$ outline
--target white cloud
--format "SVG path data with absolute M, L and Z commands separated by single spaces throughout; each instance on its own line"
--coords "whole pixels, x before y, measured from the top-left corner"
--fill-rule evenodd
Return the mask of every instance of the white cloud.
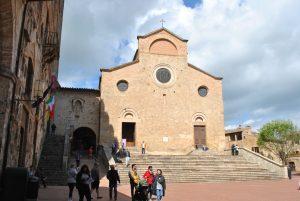
M 242 5 L 240 0 L 204 0 L 193 9 L 185 6 L 181 0 L 154 0 L 150 1 L 130 0 L 123 1 L 115 0 L 85 0 L 66 1 L 64 17 L 62 45 L 61 64 L 59 79 L 62 83 L 75 86 L 88 87 L 98 87 L 99 66 L 107 67 L 131 60 L 137 46 L 136 35 L 144 34 L 160 27 L 160 19 L 164 18 L 166 27 L 184 38 L 189 39 L 189 61 L 209 72 L 224 77 L 223 86 L 226 125 L 237 125 L 252 119 L 262 119 L 251 123 L 257 128 L 263 123 L 269 120 L 279 118 L 291 118 L 300 126 L 299 114 L 300 108 L 300 93 L 298 93 L 300 86 L 300 11 L 300 1 L 296 0 L 275 1 L 271 0 L 255 0 L 243 1 Z

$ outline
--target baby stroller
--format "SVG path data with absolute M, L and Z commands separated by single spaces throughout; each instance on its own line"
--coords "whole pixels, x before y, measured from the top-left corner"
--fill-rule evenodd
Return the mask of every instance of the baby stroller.
M 145 180 L 141 180 L 136 188 L 136 190 L 133 198 L 135 198 L 132 200 L 137 201 L 148 201 L 148 185 L 146 181 Z

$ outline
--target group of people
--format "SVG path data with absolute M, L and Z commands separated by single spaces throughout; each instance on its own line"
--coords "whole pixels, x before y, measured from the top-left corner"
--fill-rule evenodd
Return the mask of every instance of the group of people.
M 132 201 L 146 201 L 150 199 L 151 200 L 152 199 L 152 195 L 156 195 L 157 201 L 161 201 L 163 196 L 165 196 L 166 186 L 166 182 L 161 169 L 157 169 L 156 174 L 154 174 L 152 166 L 149 166 L 147 171 L 144 174 L 142 179 L 141 180 L 137 172 L 137 165 L 132 163 L 131 168 L 131 169 L 128 174 L 130 182 L 131 192 Z
M 152 166 L 149 166 L 147 170 L 144 174 L 142 178 L 138 175 L 137 168 L 137 164 L 132 164 L 131 169 L 128 173 L 130 184 L 132 201 L 147 201 L 151 199 L 153 195 L 156 195 L 157 201 L 161 201 L 165 194 L 166 186 L 166 182 L 161 169 L 157 169 L 156 173 L 153 172 Z M 83 165 L 80 169 L 73 164 L 71 166 L 68 171 L 68 181 L 67 179 L 69 190 L 69 201 L 72 201 L 74 188 L 77 188 L 79 197 L 79 201 L 83 201 L 84 197 L 88 201 L 93 200 L 92 195 L 93 191 L 96 191 L 97 199 L 103 198 L 99 196 L 99 182 L 100 178 L 99 173 L 99 166 L 96 162 L 93 168 L 90 172 L 88 165 Z M 119 174 L 114 165 L 111 165 L 109 170 L 106 176 L 109 181 L 109 196 L 112 201 L 114 193 L 114 200 L 116 201 L 118 196 L 117 187 L 120 182 L 120 178 Z
M 67 181 L 69 189 L 69 201 L 72 201 L 73 193 L 75 187 L 77 188 L 79 196 L 79 201 L 83 201 L 84 197 L 85 197 L 87 201 L 91 201 L 93 191 L 96 191 L 97 196 L 97 200 L 103 198 L 99 196 L 99 184 L 100 178 L 99 171 L 99 167 L 98 163 L 94 163 L 94 165 L 91 171 L 90 171 L 88 166 L 87 165 L 83 165 L 80 169 L 73 164 L 71 166 L 68 171 L 68 179 Z
M 231 149 L 231 153 L 234 157 L 234 155 L 238 155 L 239 153 L 239 149 L 238 145 L 234 144 L 232 144 Z
M 126 146 L 124 142 L 122 144 L 122 148 L 120 149 L 118 148 L 118 144 L 116 140 L 112 145 L 112 152 L 111 152 L 114 157 L 116 162 L 121 162 L 123 161 L 119 159 L 121 158 L 125 158 L 125 163 L 127 168 L 129 166 L 129 162 L 130 162 L 131 155 L 130 151 L 126 148 Z M 141 145 L 141 151 L 142 155 L 145 155 L 146 151 L 146 143 L 143 141 Z

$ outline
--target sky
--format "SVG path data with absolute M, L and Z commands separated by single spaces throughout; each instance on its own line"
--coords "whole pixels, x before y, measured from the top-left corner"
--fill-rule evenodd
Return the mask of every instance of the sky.
M 131 61 L 137 46 L 136 36 L 145 34 L 161 27 L 160 19 L 165 19 L 164 26 L 171 31 L 188 40 L 188 61 L 213 75 L 223 77 L 223 90 L 225 125 L 225 129 L 231 129 L 241 125 L 251 125 L 256 131 L 266 122 L 277 119 L 287 119 L 291 120 L 300 127 L 300 4 L 300 0 L 286 0 L 282 1 L 266 0 L 153 0 L 149 1 L 133 0 L 65 0 L 61 48 L 59 79 L 61 85 L 68 87 L 97 88 L 100 74 L 99 67 L 106 68 Z

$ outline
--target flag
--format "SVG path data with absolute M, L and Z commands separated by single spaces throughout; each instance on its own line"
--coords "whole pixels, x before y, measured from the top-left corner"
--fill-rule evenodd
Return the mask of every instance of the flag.
M 47 106 L 48 104 L 49 109 L 50 119 L 53 119 L 54 117 L 54 112 L 55 100 L 55 96 L 50 96 L 48 100 L 46 102 Z

